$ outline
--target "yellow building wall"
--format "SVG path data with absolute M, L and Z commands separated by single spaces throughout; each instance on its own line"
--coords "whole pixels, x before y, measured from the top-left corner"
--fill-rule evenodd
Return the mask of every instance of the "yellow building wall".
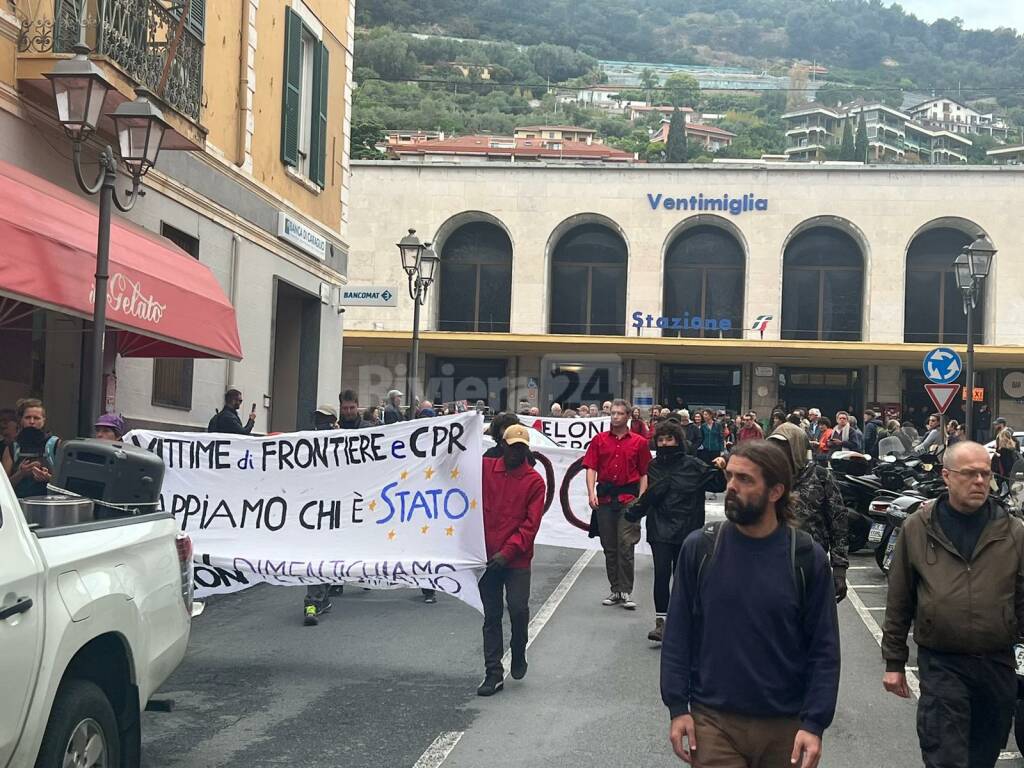
M 16 74 L 17 42 L 20 29 L 18 22 L 12 11 L 7 8 L 5 3 L 0 0 L 0 84 L 16 88 Z
M 253 177 L 273 192 L 290 201 L 297 209 L 336 231 L 340 231 L 342 214 L 341 190 L 343 179 L 343 154 L 346 150 L 343 129 L 345 115 L 346 47 L 350 0 L 309 0 L 306 5 L 324 26 L 324 43 L 330 55 L 328 126 L 325 188 L 317 193 L 290 174 L 280 157 L 280 146 L 285 38 L 285 7 L 291 2 L 262 0 L 258 11 L 257 84 L 253 106 L 254 117 L 253 158 Z
M 206 4 L 204 64 L 204 103 L 201 115 L 201 123 L 208 130 L 207 143 L 214 151 L 218 151 L 233 162 L 237 162 L 239 157 L 240 123 L 244 118 L 239 109 L 240 84 L 243 73 L 241 66 L 241 50 L 243 21 L 247 22 L 247 14 L 243 19 L 243 7 L 248 10 L 249 0 L 219 0 Z

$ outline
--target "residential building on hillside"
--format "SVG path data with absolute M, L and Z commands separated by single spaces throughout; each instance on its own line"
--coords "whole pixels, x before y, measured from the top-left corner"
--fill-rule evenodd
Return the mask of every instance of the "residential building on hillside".
M 907 162 L 931 164 L 965 163 L 972 141 L 962 135 L 941 129 L 929 128 L 914 121 L 906 113 L 879 103 L 855 103 L 834 108 L 819 104 L 811 104 L 781 116 L 789 127 L 786 133 L 788 144 L 786 154 L 794 161 L 820 161 L 826 159 L 830 149 L 840 146 L 846 123 L 850 123 L 851 131 L 856 132 L 859 121 L 864 120 L 869 146 L 869 159 L 874 162 Z
M 633 121 L 645 118 L 652 114 L 660 114 L 669 118 L 676 107 L 662 105 L 658 106 L 654 106 L 643 104 L 631 104 L 625 108 L 625 114 L 628 120 Z M 688 122 L 696 120 L 698 116 L 691 107 L 680 107 L 679 110 L 684 115 L 684 119 Z
M 1024 145 L 1016 145 L 1014 146 L 1001 147 L 987 151 L 987 156 L 992 159 L 994 164 L 1003 165 L 1024 165 Z
M 556 93 L 556 100 L 560 103 L 575 103 L 589 107 L 605 110 L 612 112 L 621 113 L 623 109 L 623 104 L 619 97 L 620 93 L 626 89 L 620 85 L 594 85 L 583 88 L 573 89 L 558 89 Z
M 687 122 L 684 127 L 688 142 L 697 142 L 707 150 L 714 152 L 722 148 L 730 146 L 735 138 L 736 134 L 708 124 Z M 661 126 L 651 137 L 651 143 L 662 143 L 667 144 L 670 130 L 670 120 L 663 119 Z
M 483 160 L 501 162 L 564 162 L 597 164 L 608 163 L 631 163 L 637 158 L 631 153 L 601 144 L 543 138 L 517 138 L 513 136 L 479 135 L 450 137 L 444 140 L 389 145 L 386 149 L 389 158 L 407 162 L 426 163 L 458 163 Z
M 928 128 L 944 130 L 954 133 L 968 135 L 987 135 L 1003 141 L 1007 140 L 1011 130 L 1004 120 L 990 112 L 986 113 L 975 109 L 955 99 L 947 97 L 929 99 L 912 107 L 907 111 L 912 119 Z
M 5 359 L 0 374 L 0 405 L 10 406 L 20 397 L 43 397 L 48 410 L 48 427 L 63 437 L 92 433 L 93 397 L 82 383 L 91 381 L 91 326 L 98 218 L 95 199 L 82 195 L 73 169 L 72 144 L 58 123 L 52 85 L 46 78 L 84 36 L 90 60 L 111 89 L 96 112 L 107 115 L 145 86 L 167 125 L 157 162 L 141 181 L 146 193 L 128 213 L 112 215 L 102 409 L 123 413 L 130 426 L 178 430 L 204 430 L 230 384 L 244 392 L 246 413 L 256 405 L 255 432 L 290 431 L 308 426 L 317 403 L 334 400 L 340 387 L 342 323 L 337 309 L 347 272 L 350 174 L 349 153 L 354 7 L 352 0 L 193 0 L 184 19 L 181 5 L 165 0 L 80 0 L 76 2 L 0 2 L 0 237 L 8 245 L 0 254 L 0 344 Z M 119 142 L 110 118 L 101 117 L 95 131 L 80 145 L 88 181 L 92 181 L 102 148 Z M 116 184 L 119 197 L 133 182 L 123 171 Z M 32 265 L 24 280 L 10 277 L 23 264 Z
M 397 144 L 419 143 L 433 141 L 443 140 L 447 137 L 444 131 L 406 130 L 393 129 L 385 131 L 385 140 L 384 145 Z
M 560 126 L 539 125 L 535 126 L 516 127 L 512 135 L 517 139 L 540 139 L 554 141 L 563 141 L 583 143 L 589 145 L 602 142 L 596 135 L 596 130 L 574 126 Z

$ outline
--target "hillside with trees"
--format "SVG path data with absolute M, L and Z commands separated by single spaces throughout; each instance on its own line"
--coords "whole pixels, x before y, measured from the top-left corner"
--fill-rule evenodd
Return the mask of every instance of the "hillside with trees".
M 353 125 L 353 157 L 380 157 L 374 147 L 386 128 L 443 131 L 447 134 L 488 133 L 507 134 L 522 124 L 567 123 L 595 129 L 608 142 L 650 161 L 666 161 L 667 146 L 649 143 L 662 118 L 657 113 L 635 123 L 605 111 L 556 100 L 556 89 L 607 82 L 597 59 L 746 66 L 793 76 L 793 61 L 815 62 L 829 68 L 828 82 L 818 83 L 816 101 L 832 106 L 859 98 L 900 107 L 906 91 L 952 95 L 1004 113 L 1014 125 L 1024 125 L 1024 89 L 1017 83 L 1024 68 L 1024 40 L 1011 29 L 965 30 L 959 18 L 926 23 L 896 7 L 885 7 L 877 0 L 718 0 L 714 14 L 694 0 L 522 0 L 361 0 L 357 7 Z M 674 73 L 661 83 L 652 71 L 644 70 L 638 85 L 620 92 L 619 99 L 696 109 L 721 116 L 714 124 L 738 135 L 731 147 L 720 150 L 716 157 L 753 158 L 784 151 L 786 144 L 782 114 L 803 99 L 798 93 L 701 92 L 692 76 Z M 985 153 L 995 141 L 978 135 L 970 152 L 971 163 L 988 162 Z M 671 158 L 708 160 L 698 142 L 682 150 L 674 145 Z M 850 148 L 837 145 L 830 160 L 850 156 Z M 794 88 L 806 85 L 806 79 L 793 81 Z
M 959 18 L 926 23 L 895 5 L 887 7 L 878 0 L 717 0 L 712 13 L 704 0 L 519 0 L 513 3 L 502 0 L 361 0 L 357 7 L 358 24 L 369 27 L 385 25 L 468 38 L 483 38 L 531 45 L 546 43 L 563 46 L 600 59 L 686 63 L 759 63 L 797 59 L 821 62 L 848 81 L 921 90 L 962 88 L 964 98 L 994 97 L 1004 107 L 1024 106 L 1024 91 L 1019 84 L 1024 69 L 1024 41 L 1013 29 L 967 30 Z

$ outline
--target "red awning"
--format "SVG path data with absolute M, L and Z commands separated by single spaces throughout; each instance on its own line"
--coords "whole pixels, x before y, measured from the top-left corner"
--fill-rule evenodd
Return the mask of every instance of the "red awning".
M 111 233 L 107 323 L 119 331 L 118 352 L 125 357 L 208 357 L 241 360 L 242 354 L 234 308 L 209 269 L 167 241 L 114 214 Z M 91 202 L 15 166 L 0 162 L 0 295 L 85 319 L 92 318 L 98 210 Z

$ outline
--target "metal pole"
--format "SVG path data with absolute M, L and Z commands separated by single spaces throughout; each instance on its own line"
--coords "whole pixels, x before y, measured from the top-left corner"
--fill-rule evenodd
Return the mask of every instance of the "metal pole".
M 100 195 L 96 267 L 94 289 L 93 333 L 92 340 L 89 403 L 88 410 L 90 419 L 89 428 L 104 411 L 105 395 L 103 391 L 104 359 L 104 344 L 106 327 L 107 289 L 109 274 L 109 252 L 113 196 L 116 173 L 107 167 L 104 174 Z
M 420 315 L 422 288 L 418 273 L 412 278 L 415 282 L 414 299 L 414 309 L 411 362 L 410 366 L 409 397 L 410 414 L 414 415 L 419 402 L 417 393 L 418 385 Z
M 974 306 L 975 287 L 971 292 L 965 299 L 967 319 L 967 340 L 966 363 L 967 397 L 965 411 L 965 435 L 968 440 L 974 440 L 973 425 L 974 359 L 974 338 L 973 334 Z

